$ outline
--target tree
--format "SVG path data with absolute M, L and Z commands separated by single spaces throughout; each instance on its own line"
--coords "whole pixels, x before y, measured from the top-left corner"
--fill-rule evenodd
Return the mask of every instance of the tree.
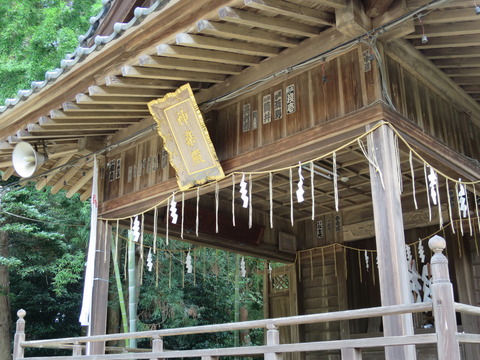
M 63 193 L 53 195 L 46 191 L 37 191 L 32 185 L 21 188 L 14 188 L 4 192 L 1 199 L 0 234 L 8 234 L 8 254 L 4 253 L 0 259 L 0 265 L 9 271 L 0 274 L 10 278 L 10 293 L 7 286 L 0 306 L 7 307 L 11 303 L 11 309 L 0 308 L 0 313 L 11 314 L 11 318 L 16 319 L 15 313 L 20 307 L 27 311 L 27 321 L 36 325 L 28 328 L 29 339 L 51 338 L 80 335 L 78 320 L 81 298 L 86 245 L 88 238 L 89 204 L 80 201 L 78 196 L 68 200 Z M 0 327 L 6 328 L 4 322 L 9 319 L 3 319 Z M 40 350 L 32 353 L 40 354 L 45 352 Z M 12 334 L 8 334 L 8 344 Z M 3 342 L 7 341 L 4 334 Z
M 73 51 L 78 45 L 78 36 L 84 34 L 89 28 L 89 18 L 97 14 L 101 8 L 101 0 L 24 0 L 18 1 L 0 0 L 0 62 L 0 104 L 5 98 L 15 97 L 17 92 L 22 89 L 29 89 L 31 81 L 41 81 L 45 79 L 45 72 L 60 66 L 60 61 L 65 58 L 66 54 Z

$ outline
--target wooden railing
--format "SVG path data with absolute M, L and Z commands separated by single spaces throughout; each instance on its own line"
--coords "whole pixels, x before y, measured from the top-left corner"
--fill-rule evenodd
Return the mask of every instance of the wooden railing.
M 72 349 L 72 356 L 40 357 L 30 357 L 29 360 L 61 360 L 114 359 L 119 360 L 146 359 L 185 358 L 200 357 L 204 360 L 216 359 L 220 356 L 263 356 L 267 360 L 280 360 L 283 353 L 340 350 L 342 360 L 359 360 L 363 349 L 393 346 L 428 344 L 437 344 L 438 360 L 460 360 L 459 343 L 480 343 L 480 334 L 457 334 L 455 311 L 476 315 L 480 315 L 480 308 L 453 302 L 453 289 L 449 279 L 447 258 L 441 253 L 445 247 L 445 241 L 439 237 L 434 241 L 430 241 L 429 246 L 435 253 L 431 259 L 433 281 L 431 287 L 433 301 L 421 303 L 379 307 L 269 319 L 161 330 L 44 340 L 25 341 L 25 311 L 19 309 L 14 348 L 14 360 L 24 359 L 24 348 L 39 348 Z M 435 318 L 435 333 L 397 336 L 387 336 L 371 338 L 280 344 L 278 327 L 326 322 L 433 311 Z M 163 349 L 163 337 L 262 328 L 267 330 L 265 345 L 209 349 L 176 351 Z M 152 349 L 142 352 L 116 353 L 100 355 L 82 355 L 83 350 L 92 342 L 147 338 L 152 340 Z

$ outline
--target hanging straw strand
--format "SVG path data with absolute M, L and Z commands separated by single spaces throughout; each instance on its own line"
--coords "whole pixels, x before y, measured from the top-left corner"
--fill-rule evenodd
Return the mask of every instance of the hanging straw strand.
M 415 181 L 415 176 L 414 172 L 413 163 L 412 151 L 410 149 L 409 154 L 409 161 L 411 173 L 412 181 L 412 191 L 415 208 L 415 210 L 418 210 L 418 206 L 416 198 Z

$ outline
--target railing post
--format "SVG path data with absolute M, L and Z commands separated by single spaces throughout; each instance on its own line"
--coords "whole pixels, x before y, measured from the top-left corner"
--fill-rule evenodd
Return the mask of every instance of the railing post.
M 21 347 L 21 342 L 25 341 L 25 322 L 24 318 L 26 314 L 26 310 L 21 309 L 17 311 L 17 313 L 18 319 L 16 323 L 16 330 L 14 338 L 14 345 L 13 360 L 22 359 L 24 358 L 24 350 L 22 346 Z
M 433 304 L 433 312 L 435 320 L 435 326 L 437 337 L 437 344 L 438 360 L 460 360 L 460 354 L 459 343 L 457 337 L 457 326 L 454 305 L 453 288 L 450 280 L 448 268 L 448 260 L 442 252 L 446 246 L 446 240 L 436 234 L 428 243 L 430 248 L 434 253 L 431 260 L 432 276 L 432 283 L 431 288 Z
M 163 339 L 160 337 L 154 337 L 152 343 L 152 353 L 161 352 L 163 352 Z M 158 358 L 153 358 L 150 360 L 158 360 Z
M 345 349 L 341 349 L 341 360 L 362 360 L 362 354 L 360 349 L 352 348 L 347 348 Z
M 77 356 L 82 355 L 82 347 L 77 341 L 75 344 L 74 342 L 72 354 L 73 356 Z
M 267 324 L 267 346 L 272 346 L 281 344 L 280 343 L 280 339 L 279 332 L 278 328 L 274 325 L 273 324 L 269 324 L 268 326 Z M 265 353 L 264 358 L 264 360 L 282 360 L 283 357 L 281 353 L 271 352 L 269 353 Z

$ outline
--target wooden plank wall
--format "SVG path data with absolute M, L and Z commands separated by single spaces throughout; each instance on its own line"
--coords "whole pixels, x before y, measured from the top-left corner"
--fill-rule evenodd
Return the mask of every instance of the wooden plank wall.
M 394 104 L 398 112 L 412 121 L 427 133 L 439 139 L 452 149 L 473 158 L 479 158 L 480 152 L 476 142 L 480 134 L 480 129 L 472 123 L 468 114 L 458 109 L 450 102 L 441 95 L 430 88 L 427 83 L 428 79 L 420 79 L 415 76 L 390 57 L 386 55 L 385 64 L 387 73 L 389 90 Z
M 231 102 L 216 110 L 217 114 L 207 125 L 220 160 L 225 160 L 240 154 L 263 146 L 288 136 L 327 122 L 372 103 L 376 98 L 376 88 L 374 80 L 377 76 L 375 69 L 364 72 L 361 48 L 355 49 L 329 61 L 299 73 L 295 72 L 279 80 L 277 84 L 265 89 L 245 95 L 240 101 Z M 287 105 L 287 91 L 293 86 L 295 93 L 294 110 Z M 250 118 L 250 126 L 243 127 L 243 121 L 245 117 Z M 280 102 L 281 112 L 276 111 L 276 107 Z M 251 115 L 244 115 L 247 110 Z

